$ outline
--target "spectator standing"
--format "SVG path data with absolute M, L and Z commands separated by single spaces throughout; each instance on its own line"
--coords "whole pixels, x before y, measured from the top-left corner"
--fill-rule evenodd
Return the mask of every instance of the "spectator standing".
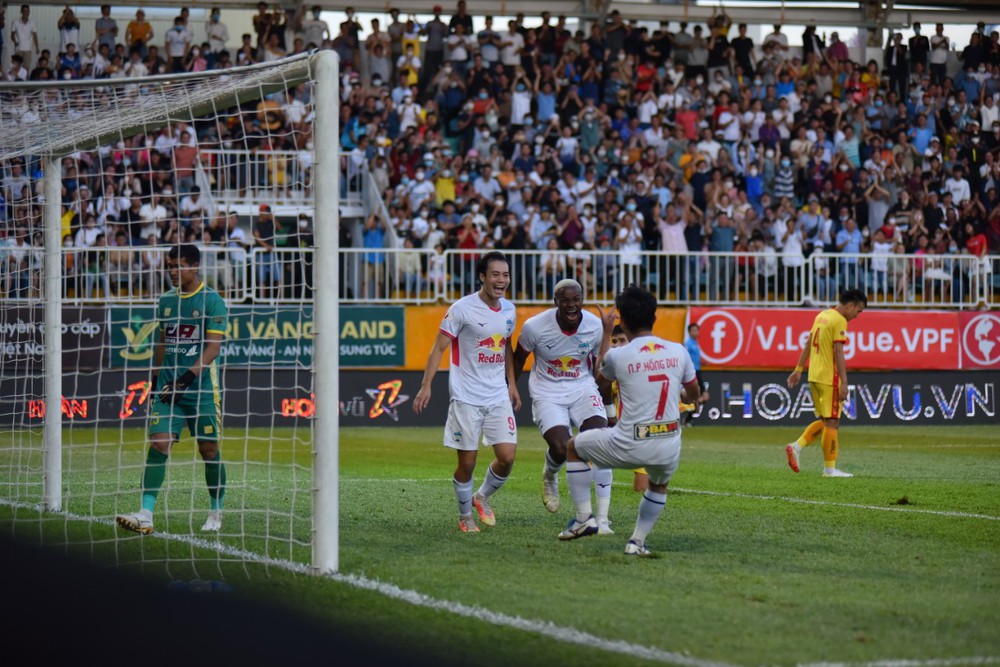
M 165 37 L 165 51 L 170 63 L 170 72 L 177 73 L 185 71 L 185 62 L 191 47 L 192 37 L 188 29 L 184 26 L 182 17 L 176 16 L 173 22 L 173 27 L 167 33 Z
M 105 44 L 109 47 L 109 52 L 114 53 L 119 30 L 116 19 L 111 18 L 111 7 L 108 3 L 100 6 L 100 17 L 95 20 L 95 29 L 98 46 Z
M 429 85 L 444 62 L 445 54 L 445 41 L 449 33 L 448 25 L 443 22 L 440 17 L 442 10 L 440 4 L 433 7 L 434 18 L 428 22 L 419 30 L 419 34 L 426 37 L 426 41 L 423 51 L 423 68 L 420 74 L 419 87 L 421 94 L 427 94 L 429 90 Z
M 311 18 L 305 17 L 305 4 L 303 4 L 299 11 L 297 26 L 299 34 L 302 39 L 304 44 L 307 49 L 318 48 L 322 48 L 325 42 L 331 38 L 328 23 L 321 18 L 322 8 L 320 5 L 313 5 L 311 9 Z M 398 10 L 395 10 L 398 15 Z
M 896 91 L 900 99 L 905 99 L 907 95 L 910 69 L 907 53 L 907 47 L 902 40 L 902 33 L 896 32 L 892 38 L 891 44 L 887 48 L 884 55 L 884 64 L 890 80 L 890 89 Z
M 256 252 L 254 257 L 258 278 L 258 299 L 273 299 L 280 295 L 281 283 L 281 275 L 278 259 L 275 252 L 276 224 L 270 205 L 262 203 L 259 207 L 258 219 L 252 230 Z
M 80 22 L 70 7 L 66 7 L 57 22 L 57 26 L 59 30 L 60 40 L 59 53 L 66 53 L 68 44 L 80 45 Z
M 226 50 L 230 36 L 227 24 L 221 21 L 221 10 L 217 7 L 212 7 L 210 14 L 210 19 L 205 25 L 206 35 L 208 39 L 209 49 L 209 53 L 205 54 L 209 62 L 209 67 L 215 67 L 221 54 Z
M 135 19 L 129 22 L 126 29 L 125 39 L 125 43 L 130 52 L 137 49 L 143 58 L 147 58 L 148 48 L 154 36 L 154 30 L 152 26 L 146 19 L 144 10 L 138 9 L 136 12 Z
M 372 212 L 365 221 L 363 232 L 363 247 L 372 251 L 364 253 L 364 269 L 362 289 L 362 294 L 367 298 L 382 298 L 386 296 L 383 291 L 385 284 L 385 270 L 386 260 L 385 253 L 380 251 L 384 248 L 386 229 L 386 223 L 378 213 Z
M 23 66 L 30 72 L 32 68 L 32 57 L 34 53 L 39 52 L 37 27 L 30 17 L 30 8 L 28 4 L 21 5 L 20 16 L 13 24 L 11 34 L 12 42 L 14 46 L 14 52 L 21 57 Z
M 930 53 L 928 56 L 931 78 L 931 82 L 936 85 L 941 85 L 946 77 L 946 69 L 948 53 L 950 49 L 950 41 L 948 37 L 944 35 L 944 25 L 938 22 L 935 29 L 935 34 L 930 37 Z
M 921 71 L 926 70 L 928 63 L 928 56 L 931 49 L 931 45 L 927 36 L 921 34 L 921 24 L 915 21 L 912 26 L 914 34 L 908 41 L 908 46 L 911 72 L 917 70 L 917 66 L 920 66 Z

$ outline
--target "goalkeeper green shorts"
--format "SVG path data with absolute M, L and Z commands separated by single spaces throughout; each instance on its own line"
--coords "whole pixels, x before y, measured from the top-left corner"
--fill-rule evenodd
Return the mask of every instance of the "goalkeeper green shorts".
M 148 432 L 150 436 L 160 433 L 168 433 L 179 439 L 181 432 L 186 424 L 192 436 L 198 440 L 217 441 L 221 437 L 219 408 L 213 400 L 186 400 L 182 397 L 172 404 L 162 402 L 155 395 L 150 403 Z

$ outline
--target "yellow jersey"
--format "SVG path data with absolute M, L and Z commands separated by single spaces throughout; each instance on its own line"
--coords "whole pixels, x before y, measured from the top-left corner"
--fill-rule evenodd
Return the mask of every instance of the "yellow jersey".
M 810 349 L 808 376 L 809 382 L 831 385 L 838 384 L 837 372 L 834 355 L 834 344 L 839 343 L 846 343 L 848 321 L 834 307 L 819 313 L 816 317 L 812 326 L 809 343 Z

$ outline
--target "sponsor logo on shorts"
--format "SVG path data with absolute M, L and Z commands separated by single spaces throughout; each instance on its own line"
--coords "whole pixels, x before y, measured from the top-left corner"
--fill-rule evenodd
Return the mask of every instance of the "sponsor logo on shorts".
M 667 437 L 679 432 L 679 426 L 677 421 L 662 422 L 634 425 L 634 439 L 645 439 Z

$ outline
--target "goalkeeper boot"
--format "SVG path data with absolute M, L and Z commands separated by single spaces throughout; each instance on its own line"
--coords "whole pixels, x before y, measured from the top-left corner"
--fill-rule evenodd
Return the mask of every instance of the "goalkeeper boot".
M 822 474 L 823 478 L 849 478 L 854 476 L 854 475 L 841 470 L 836 468 L 829 469 L 825 468 Z
M 495 515 L 487 499 L 479 494 L 475 494 L 472 499 L 472 503 L 478 513 L 481 522 L 485 525 L 490 526 L 494 526 L 496 522 Z
M 547 477 L 547 470 L 543 466 L 543 474 L 542 478 L 543 482 L 542 497 L 545 508 L 550 512 L 554 513 L 558 511 L 560 506 L 559 487 L 558 475 L 551 478 Z
M 221 511 L 216 510 L 210 512 L 204 524 L 201 529 L 202 532 L 217 532 L 221 530 L 222 526 L 222 522 Z
M 561 540 L 571 540 L 595 534 L 599 532 L 599 526 L 597 521 L 592 514 L 583 522 L 578 521 L 575 517 L 571 519 L 567 526 L 568 527 L 557 536 Z
M 466 533 L 473 533 L 480 532 L 479 528 L 471 514 L 465 516 L 461 516 L 459 520 L 459 530 Z
M 142 534 L 147 535 L 154 532 L 153 524 L 151 518 L 141 513 L 132 513 L 134 514 L 120 515 L 116 516 L 116 523 L 123 529 Z

